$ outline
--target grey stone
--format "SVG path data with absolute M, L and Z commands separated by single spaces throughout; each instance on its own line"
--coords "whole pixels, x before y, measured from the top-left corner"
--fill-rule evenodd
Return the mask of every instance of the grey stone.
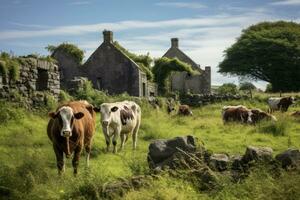
M 273 160 L 273 159 L 272 155 L 273 151 L 270 147 L 260 147 L 248 146 L 244 155 L 242 159 L 242 160 L 244 163 L 248 163 L 252 161 L 259 161 L 268 162 Z
M 188 135 L 190 136 L 181 137 L 177 137 L 172 139 L 166 140 L 156 140 L 154 141 L 149 145 L 148 160 L 149 167 L 153 169 L 159 166 L 162 167 L 165 165 L 168 165 L 169 161 L 173 159 L 173 155 L 176 153 L 181 152 L 180 150 L 187 152 L 195 152 L 196 148 L 196 138 L 193 138 L 195 137 Z
M 299 168 L 300 166 L 300 153 L 299 149 L 289 149 L 285 151 L 277 155 L 276 155 L 275 159 L 279 161 L 284 169 L 290 167 L 295 168 Z
M 210 167 L 215 170 L 222 171 L 223 171 L 227 169 L 229 164 L 229 157 L 225 154 L 214 154 L 210 156 L 209 161 L 209 167 Z

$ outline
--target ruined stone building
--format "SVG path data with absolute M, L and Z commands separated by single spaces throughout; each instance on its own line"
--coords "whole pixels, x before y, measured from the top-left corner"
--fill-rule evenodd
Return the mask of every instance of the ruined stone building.
M 55 52 L 54 57 L 58 62 L 61 70 L 62 86 L 64 88 L 69 88 L 72 84 L 71 80 L 77 77 L 85 77 L 92 82 L 94 88 L 101 90 L 106 91 L 110 94 L 120 94 L 126 92 L 132 96 L 153 96 L 157 94 L 156 84 L 153 83 L 147 80 L 146 75 L 137 64 L 113 44 L 113 32 L 109 31 L 104 31 L 103 34 L 104 41 L 92 54 L 82 66 L 78 66 L 71 58 L 61 52 Z
M 51 62 L 50 62 L 36 58 L 29 57 L 31 58 L 18 58 L 19 62 L 19 78 L 16 80 L 12 80 L 6 75 L 0 73 L 0 98 L 10 99 L 15 97 L 16 93 L 20 94 L 24 101 L 24 103 L 33 104 L 41 104 L 45 103 L 46 99 L 46 95 L 50 95 L 57 100 L 60 92 L 60 82 L 58 66 Z
M 207 66 L 204 70 L 199 67 L 201 66 L 197 64 L 182 51 L 179 48 L 178 41 L 179 43 L 178 38 L 172 38 L 171 41 L 171 46 L 167 52 L 163 55 L 163 57 L 172 58 L 177 58 L 182 61 L 188 64 L 190 64 L 193 69 L 199 72 L 199 74 L 195 75 L 190 75 L 189 73 L 185 72 L 176 72 L 172 73 L 171 78 L 170 76 L 171 86 L 171 90 L 173 91 L 177 91 L 185 93 L 189 92 L 197 94 L 209 94 L 211 89 L 211 68 Z

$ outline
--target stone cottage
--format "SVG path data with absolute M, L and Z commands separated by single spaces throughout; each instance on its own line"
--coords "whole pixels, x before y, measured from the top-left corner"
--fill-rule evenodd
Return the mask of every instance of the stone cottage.
M 71 81 L 78 78 L 76 77 L 84 77 L 91 81 L 95 89 L 106 91 L 110 94 L 120 94 L 126 92 L 132 96 L 155 96 L 157 92 L 156 84 L 153 83 L 147 80 L 146 75 L 137 64 L 113 44 L 113 32 L 104 30 L 103 35 L 104 41 L 92 54 L 82 66 L 78 66 L 74 61 L 62 52 L 55 52 L 54 57 L 58 62 L 60 67 L 60 71 L 62 79 L 62 87 L 68 89 L 73 85 Z
M 171 41 L 171 46 L 167 52 L 163 55 L 163 57 L 172 58 L 177 58 L 182 61 L 191 65 L 192 68 L 200 73 L 201 74 L 195 75 L 190 75 L 189 73 L 185 72 L 173 72 L 170 78 L 171 84 L 171 90 L 174 91 L 178 91 L 183 93 L 192 92 L 190 93 L 201 94 L 209 94 L 211 91 L 211 69 L 209 66 L 205 67 L 205 71 L 199 67 L 201 66 L 196 63 L 190 58 L 182 51 L 179 48 L 178 42 L 179 44 L 178 38 L 172 38 Z
M 36 58 L 28 57 L 30 58 L 24 58 L 20 57 L 19 60 L 20 65 L 19 68 L 19 76 L 18 80 L 11 80 L 7 77 L 0 73 L 0 97 L 7 99 L 12 99 L 17 93 L 21 95 L 26 103 L 35 105 L 36 104 L 42 104 L 46 102 L 47 95 L 51 95 L 55 99 L 57 100 L 60 92 L 60 82 L 58 66 L 51 62 L 50 62 Z

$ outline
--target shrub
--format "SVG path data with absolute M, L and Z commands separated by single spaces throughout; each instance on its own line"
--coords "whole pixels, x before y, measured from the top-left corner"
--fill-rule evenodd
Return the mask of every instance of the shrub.
M 220 94 L 229 94 L 234 95 L 238 93 L 237 88 L 237 86 L 235 84 L 231 83 L 226 83 L 224 84 L 217 89 L 217 92 Z
M 4 124 L 11 120 L 14 121 L 18 121 L 25 117 L 25 113 L 23 109 L 19 109 L 13 108 L 17 106 L 18 105 L 12 105 L 14 104 L 3 102 L 5 101 L 0 101 L 0 124 Z
M 74 100 L 73 99 L 73 97 L 69 95 L 66 91 L 62 90 L 60 90 L 59 99 L 60 102 L 66 102 Z

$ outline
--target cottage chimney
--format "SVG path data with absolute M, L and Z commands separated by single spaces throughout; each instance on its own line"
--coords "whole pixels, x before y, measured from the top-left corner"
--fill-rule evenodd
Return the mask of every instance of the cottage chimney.
M 178 48 L 178 38 L 171 38 L 171 47 L 174 48 Z
M 104 30 L 103 33 L 104 42 L 112 43 L 113 41 L 113 32 L 112 31 Z

